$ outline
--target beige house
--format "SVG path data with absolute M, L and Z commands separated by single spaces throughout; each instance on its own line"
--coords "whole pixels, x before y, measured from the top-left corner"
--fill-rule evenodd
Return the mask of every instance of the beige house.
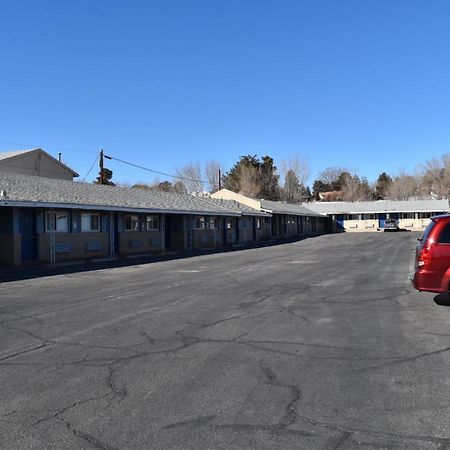
M 79 174 L 40 148 L 35 149 L 6 152 L 0 153 L 0 172 L 5 172 L 57 179 L 71 180 L 75 177 L 79 177 Z

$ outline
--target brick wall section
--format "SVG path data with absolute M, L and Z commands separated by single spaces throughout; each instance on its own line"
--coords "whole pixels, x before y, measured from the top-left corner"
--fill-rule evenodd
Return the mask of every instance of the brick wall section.
M 56 250 L 55 259 L 56 263 L 60 262 L 98 258 L 104 258 L 109 256 L 109 233 L 55 233 L 55 246 Z M 43 262 L 50 263 L 50 234 L 38 234 L 38 253 L 39 261 Z
M 215 241 L 215 230 L 193 230 L 193 249 L 200 249 L 213 248 L 221 244 L 221 242 L 217 243 Z
M 15 265 L 21 265 L 21 235 L 0 235 L 0 249 L 1 247 L 0 256 L 0 264 Z
M 258 235 L 259 239 L 263 239 L 262 240 L 271 238 L 271 227 L 270 223 L 266 223 L 263 217 L 260 220 L 261 227 L 258 231 Z
M 127 231 L 119 234 L 119 253 L 121 256 L 126 255 L 139 254 L 158 253 L 162 251 L 162 231 Z
M 431 220 L 429 219 L 400 219 L 399 222 L 399 227 L 402 228 L 413 231 L 422 231 L 427 227 Z
M 374 232 L 379 231 L 379 220 L 345 220 L 344 223 L 345 230 L 348 232 Z M 398 222 L 400 228 L 405 229 L 412 231 L 423 231 L 426 227 L 430 221 L 430 219 L 399 219 Z
M 253 233 L 253 229 L 251 228 L 247 228 L 243 229 L 240 229 L 239 232 L 239 243 L 243 243 L 252 242 L 254 241 Z

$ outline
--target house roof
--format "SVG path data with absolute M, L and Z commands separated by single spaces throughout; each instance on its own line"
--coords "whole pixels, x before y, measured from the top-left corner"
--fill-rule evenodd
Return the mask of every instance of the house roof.
M 186 194 L 179 194 L 149 190 L 101 185 L 58 179 L 40 177 L 4 172 L 0 172 L 0 191 L 4 191 L 4 197 L 0 198 L 0 206 L 20 206 L 62 208 L 71 208 L 128 211 L 157 212 L 168 212 L 184 214 L 194 214 L 240 216 L 240 214 L 236 209 L 214 204 L 209 201 Z
M 299 204 L 293 204 L 284 202 L 280 202 L 261 199 L 261 205 L 262 209 L 275 213 L 282 214 L 296 215 L 305 216 L 322 216 L 319 212 L 312 210 L 304 206 Z
M 322 215 L 311 210 L 306 207 L 299 204 L 292 204 L 284 202 L 250 198 L 238 193 L 236 193 L 227 189 L 221 189 L 221 190 L 211 195 L 214 199 L 225 199 L 234 201 L 241 205 L 241 207 L 245 205 L 246 208 L 255 209 L 264 212 L 279 214 L 285 214 L 303 216 L 320 216 Z
M 18 151 L 0 152 L 0 160 L 2 160 L 10 158 L 33 151 L 34 150 L 16 150 Z
M 0 152 L 0 161 L 9 159 L 17 157 L 25 154 L 34 152 L 38 152 L 44 155 L 58 164 L 72 174 L 72 176 L 77 177 L 80 175 L 69 167 L 42 149 L 40 148 L 35 148 L 33 149 L 21 150 L 6 152 Z
M 239 212 L 243 215 L 262 216 L 271 217 L 271 214 L 255 209 L 240 203 L 234 200 L 218 199 L 216 198 L 206 197 L 206 200 L 211 202 L 216 205 L 225 207 Z
M 414 212 L 450 212 L 448 200 L 411 200 L 405 201 L 377 200 L 379 201 L 355 202 L 314 202 L 308 204 L 308 208 L 319 213 L 326 214 L 346 214 L 369 213 L 375 213 Z

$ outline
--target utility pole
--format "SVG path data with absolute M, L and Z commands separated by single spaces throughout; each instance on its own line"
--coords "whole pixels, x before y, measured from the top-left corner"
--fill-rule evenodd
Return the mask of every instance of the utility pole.
M 99 178 L 100 182 L 99 184 L 103 185 L 104 183 L 104 153 L 102 148 L 100 151 L 99 164 L 100 172 L 100 176 Z
M 220 191 L 222 187 L 221 186 L 222 182 L 221 181 L 221 169 L 219 169 L 218 172 L 218 178 L 219 176 L 218 183 L 219 191 Z

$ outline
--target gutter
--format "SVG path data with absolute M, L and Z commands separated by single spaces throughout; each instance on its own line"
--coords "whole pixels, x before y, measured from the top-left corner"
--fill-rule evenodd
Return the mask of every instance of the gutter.
M 129 212 L 142 213 L 163 214 L 172 213 L 170 214 L 191 215 L 225 216 L 241 217 L 241 213 L 237 212 L 205 211 L 181 210 L 140 208 L 122 207 L 98 205 L 85 205 L 62 203 L 33 202 L 4 199 L 0 199 L 0 207 L 15 206 L 20 207 L 43 208 L 69 209 L 92 210 L 106 211 Z

